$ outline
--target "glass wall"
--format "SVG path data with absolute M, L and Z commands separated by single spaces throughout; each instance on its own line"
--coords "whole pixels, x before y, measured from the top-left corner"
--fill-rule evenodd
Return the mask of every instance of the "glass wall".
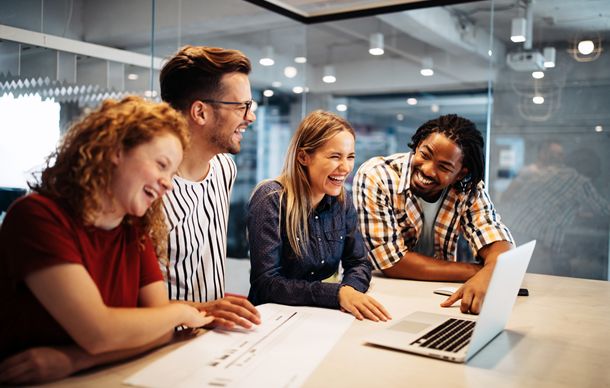
M 529 272 L 608 280 L 609 222 L 608 212 L 610 156 L 605 151 L 610 143 L 607 99 L 610 92 L 610 67 L 603 46 L 609 37 L 610 4 L 603 1 L 560 0 L 510 0 L 480 1 L 449 6 L 435 6 L 431 0 L 428 8 L 315 24 L 306 25 L 241 0 L 210 1 L 190 0 L 144 0 L 95 2 L 86 0 L 0 0 L 0 112 L 4 112 L 18 101 L 25 101 L 32 114 L 19 113 L 23 119 L 8 119 L 4 113 L 0 116 L 2 137 L 0 187 L 24 187 L 25 178 L 41 161 L 71 121 L 105 98 L 136 94 L 158 100 L 158 73 L 164 59 L 186 44 L 239 48 L 251 58 L 254 68 L 251 76 L 257 119 L 242 141 L 242 151 L 234 157 L 238 167 L 238 178 L 232 197 L 229 231 L 229 257 L 246 257 L 244 213 L 251 190 L 261 180 L 278 174 L 289 138 L 303 116 L 312 109 L 329 109 L 347 117 L 358 131 L 356 167 L 372 156 L 408 151 L 409 139 L 420 124 L 441 114 L 456 113 L 472 119 L 486 137 L 488 166 L 487 186 L 494 202 L 519 243 L 535 238 L 539 242 Z M 51 104 L 56 111 L 43 119 L 45 126 L 25 119 L 29 116 L 43 118 L 43 103 Z M 525 42 L 514 42 L 511 36 L 521 31 L 513 20 L 524 20 Z M 325 2 L 305 1 L 311 11 L 324 10 Z M 383 41 L 383 55 L 373 55 L 368 51 Z M 261 58 L 273 58 L 273 66 L 262 65 Z M 38 144 L 26 144 L 36 137 Z

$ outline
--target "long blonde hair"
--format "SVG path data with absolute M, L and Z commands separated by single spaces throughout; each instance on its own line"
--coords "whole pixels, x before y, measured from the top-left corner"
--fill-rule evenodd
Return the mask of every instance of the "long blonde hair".
M 102 210 L 102 196 L 110 193 L 110 183 L 115 167 L 111 160 L 111 155 L 119 149 L 127 151 L 150 141 L 154 138 L 168 133 L 175 136 L 179 139 L 183 149 L 189 145 L 190 135 L 187 123 L 181 114 L 165 103 L 153 103 L 136 96 L 129 96 L 120 101 L 105 100 L 98 109 L 85 116 L 73 125 L 65 135 L 56 151 L 47 160 L 47 167 L 43 170 L 39 180 L 30 184 L 30 188 L 39 193 L 67 204 L 73 213 L 87 224 L 92 224 L 96 214 Z M 124 221 L 139 226 L 142 232 L 141 239 L 142 245 L 147 235 L 151 238 L 159 256 L 164 257 L 167 244 L 167 230 L 162 209 L 161 197 L 153 202 L 143 217 L 126 216 Z
M 355 137 L 355 131 L 347 120 L 333 113 L 320 110 L 312 112 L 305 117 L 292 137 L 285 159 L 284 165 L 280 175 L 276 180 L 281 184 L 282 188 L 280 194 L 280 204 L 285 200 L 286 206 L 285 210 L 284 223 L 291 248 L 300 258 L 304 253 L 299 241 L 308 241 L 309 233 L 307 220 L 313 211 L 313 205 L 311 199 L 311 189 L 307 174 L 306 167 L 297 160 L 300 150 L 310 154 L 315 152 L 334 136 L 343 131 L 347 131 Z M 345 201 L 344 187 L 337 198 L 342 205 Z M 280 220 L 282 215 L 280 211 Z

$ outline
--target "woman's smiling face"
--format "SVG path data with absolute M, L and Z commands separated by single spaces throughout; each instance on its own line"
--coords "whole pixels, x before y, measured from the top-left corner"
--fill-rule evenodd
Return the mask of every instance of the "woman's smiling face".
M 430 133 L 430 135 L 421 141 L 414 152 L 411 167 L 411 179 L 410 183 L 411 191 L 416 195 L 430 202 L 436 201 L 444 189 L 460 180 L 468 173 L 467 169 L 463 166 L 463 153 L 460 147 L 454 142 L 441 133 Z

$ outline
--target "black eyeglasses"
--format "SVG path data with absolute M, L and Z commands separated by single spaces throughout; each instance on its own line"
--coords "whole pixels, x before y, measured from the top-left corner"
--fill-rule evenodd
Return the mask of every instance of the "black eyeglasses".
M 230 105 L 240 105 L 242 108 L 245 107 L 245 110 L 243 118 L 245 121 L 253 103 L 253 100 L 249 100 L 244 102 L 238 102 L 226 101 L 210 99 L 201 99 L 200 101 L 208 103 Z

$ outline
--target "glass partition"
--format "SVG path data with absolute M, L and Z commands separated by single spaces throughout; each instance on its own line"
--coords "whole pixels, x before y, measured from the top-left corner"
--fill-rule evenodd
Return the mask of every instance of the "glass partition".
M 165 59 L 185 44 L 227 47 L 242 50 L 254 63 L 251 76 L 257 119 L 242 141 L 242 151 L 234 156 L 239 172 L 232 196 L 228 243 L 229 257 L 248 257 L 243 216 L 251 191 L 259 181 L 278 175 L 289 138 L 304 115 L 315 109 L 331 110 L 345 116 L 358 131 L 356 167 L 372 156 L 408 151 L 407 145 L 416 128 L 425 121 L 444 113 L 457 113 L 475 121 L 487 140 L 487 184 L 491 197 L 519 243 L 535 238 L 539 241 L 529 272 L 608 280 L 610 168 L 607 99 L 610 89 L 610 65 L 604 46 L 609 34 L 610 3 L 599 1 L 584 8 L 579 0 L 503 0 L 467 2 L 450 6 L 438 6 L 330 22 L 305 25 L 242 0 L 211 1 L 189 0 L 145 0 L 96 2 L 83 0 L 30 0 L 17 2 L 0 0 L 0 103 L 2 140 L 0 186 L 23 188 L 32 169 L 36 169 L 71 121 L 103 99 L 135 94 L 159 100 L 158 73 Z M 325 2 L 306 1 L 302 5 L 313 12 Z M 26 113 L 19 113 L 15 104 L 23 104 Z M 31 138 L 40 139 L 34 147 Z

